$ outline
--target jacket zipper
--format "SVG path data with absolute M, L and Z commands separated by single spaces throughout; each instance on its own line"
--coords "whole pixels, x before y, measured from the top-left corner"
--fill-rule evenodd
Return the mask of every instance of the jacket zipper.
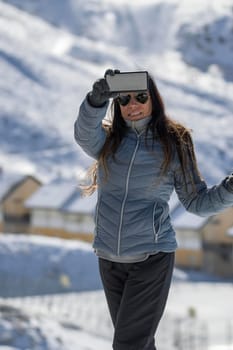
M 117 255 L 120 255 L 120 250 L 121 232 L 122 228 L 123 218 L 124 209 L 128 193 L 129 184 L 129 180 L 132 167 L 138 148 L 140 139 L 140 134 L 135 133 L 137 134 L 137 141 L 134 152 L 132 156 L 128 170 L 126 181 L 125 192 L 124 198 L 122 204 L 120 216 L 120 220 L 118 234 L 118 242 Z
M 95 224 L 96 230 L 96 234 L 97 236 L 98 226 L 98 222 L 99 212 L 99 208 L 100 198 L 98 198 L 96 209 L 95 218 Z
M 152 218 L 153 222 L 152 220 L 153 224 L 153 228 L 155 241 L 157 244 L 158 238 L 158 231 L 156 231 L 155 226 L 154 218 L 156 209 L 157 207 L 157 201 L 154 205 L 153 212 L 153 216 Z
M 160 230 L 161 232 L 162 221 L 164 217 L 164 213 L 163 211 L 159 219 L 159 226 L 157 232 L 154 227 L 155 237 L 155 242 L 157 243 L 159 238 Z M 157 205 L 154 207 L 154 212 L 153 216 L 155 213 L 155 207 L 157 208 Z M 155 228 L 155 225 L 154 226 Z

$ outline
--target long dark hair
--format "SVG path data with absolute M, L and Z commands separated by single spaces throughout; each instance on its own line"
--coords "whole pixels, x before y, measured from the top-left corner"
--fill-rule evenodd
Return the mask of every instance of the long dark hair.
M 163 176 L 167 171 L 175 150 L 177 151 L 186 186 L 189 179 L 193 184 L 193 179 L 192 172 L 188 168 L 188 164 L 191 160 L 195 171 L 199 174 L 190 130 L 178 122 L 172 119 L 166 114 L 164 102 L 152 77 L 149 74 L 149 79 L 148 83 L 149 87 L 149 92 L 152 104 L 152 117 L 147 126 L 145 134 L 145 138 L 151 130 L 153 139 L 152 148 L 156 138 L 159 138 L 164 152 L 164 159 L 162 165 L 161 176 Z M 126 133 L 127 129 L 126 124 L 121 114 L 120 106 L 116 97 L 112 103 L 111 108 L 112 122 L 102 126 L 106 129 L 107 137 L 105 143 L 102 149 L 98 160 L 91 168 L 88 173 L 88 176 L 91 177 L 91 184 L 88 186 L 83 186 L 84 194 L 90 194 L 94 192 L 97 187 L 97 169 L 99 165 L 103 166 L 106 179 L 108 175 L 107 158 L 112 155 L 113 158 L 120 144 Z

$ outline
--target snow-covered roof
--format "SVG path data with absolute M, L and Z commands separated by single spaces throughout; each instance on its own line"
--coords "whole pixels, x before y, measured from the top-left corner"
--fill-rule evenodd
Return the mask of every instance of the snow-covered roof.
M 33 209 L 51 209 L 60 210 L 64 212 L 73 213 L 88 213 L 92 214 L 94 213 L 97 197 L 96 199 L 96 194 L 86 197 L 82 197 L 79 189 L 76 180 L 69 180 L 59 179 L 53 181 L 50 183 L 43 186 L 38 190 L 25 202 L 25 207 Z
M 12 190 L 14 186 L 15 186 L 24 180 L 27 176 L 23 174 L 1 171 L 0 174 L 0 201 Z
M 189 212 L 184 209 L 183 213 L 182 213 L 174 218 L 173 219 L 173 225 L 175 229 L 190 229 L 197 230 L 201 228 L 205 223 L 208 219 L 207 217 L 201 217 L 193 214 Z
M 25 202 L 25 206 L 28 208 L 58 209 L 62 207 L 71 197 L 79 193 L 78 185 L 75 180 L 57 180 L 43 186 L 37 191 Z
M 97 199 L 97 195 L 96 192 L 90 196 L 84 197 L 77 195 L 75 199 L 74 197 L 67 205 L 63 207 L 63 210 L 67 212 L 74 213 L 92 214 L 94 213 Z

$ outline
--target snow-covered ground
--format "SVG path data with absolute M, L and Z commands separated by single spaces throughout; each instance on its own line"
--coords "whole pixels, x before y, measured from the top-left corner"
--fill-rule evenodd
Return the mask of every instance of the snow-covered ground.
M 0 236 L 0 294 L 5 297 L 0 297 L 0 350 L 68 350 L 72 349 L 81 350 L 110 350 L 113 331 L 103 291 L 101 287 L 98 271 L 97 260 L 89 244 L 75 241 L 68 241 L 35 236 L 5 234 Z M 232 281 L 222 281 L 213 277 L 192 272 L 186 272 L 175 269 L 166 311 L 158 331 L 157 342 L 161 350 L 191 349 L 220 350 L 233 350 L 233 286 Z

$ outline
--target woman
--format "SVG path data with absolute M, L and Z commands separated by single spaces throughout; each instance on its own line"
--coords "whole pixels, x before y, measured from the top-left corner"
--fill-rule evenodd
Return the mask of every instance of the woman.
M 165 307 L 172 275 L 174 260 L 174 253 L 177 246 L 174 231 L 170 222 L 168 203 L 171 193 L 175 189 L 181 202 L 187 210 L 198 215 L 209 216 L 233 205 L 233 175 L 226 177 L 220 184 L 209 189 L 201 178 L 197 166 L 190 132 L 182 125 L 170 119 L 166 114 L 162 99 L 153 80 L 149 75 L 148 91 L 136 93 L 121 93 L 117 96 L 111 96 L 105 77 L 94 83 L 93 88 L 81 105 L 78 118 L 75 124 L 75 139 L 87 154 L 98 161 L 92 171 L 93 182 L 86 192 L 98 189 L 98 200 L 96 210 L 96 223 L 94 243 L 94 249 L 99 258 L 99 268 L 114 328 L 113 350 L 155 350 L 154 336 Z M 112 105 L 112 123 L 104 126 L 102 121 L 106 114 L 110 97 L 114 97 Z M 108 70 L 105 74 L 116 74 L 120 71 Z

